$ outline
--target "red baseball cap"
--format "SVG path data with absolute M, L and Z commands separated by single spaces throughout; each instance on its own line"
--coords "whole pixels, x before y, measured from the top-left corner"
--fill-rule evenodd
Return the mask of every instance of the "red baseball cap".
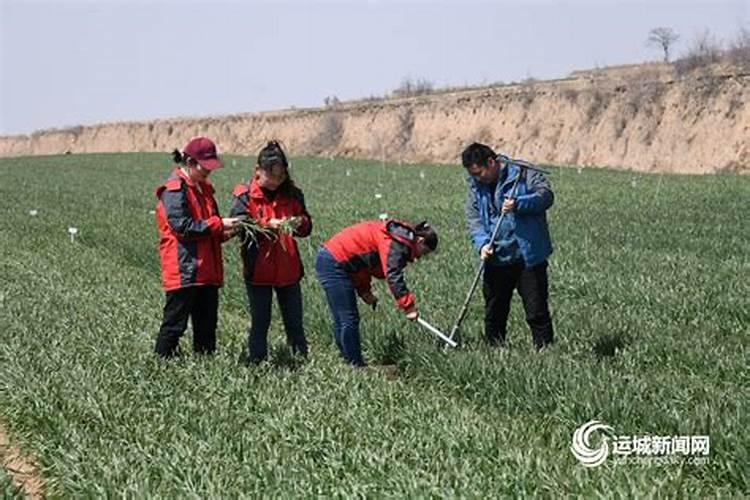
M 205 137 L 198 137 L 191 140 L 183 149 L 183 153 L 193 159 L 203 168 L 210 171 L 223 167 L 223 164 L 218 157 L 214 142 Z

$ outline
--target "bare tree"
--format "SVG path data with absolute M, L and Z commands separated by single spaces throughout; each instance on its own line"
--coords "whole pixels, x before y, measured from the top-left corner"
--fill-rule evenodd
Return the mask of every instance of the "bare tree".
M 728 50 L 728 58 L 732 64 L 744 69 L 750 69 L 750 29 L 742 27 L 735 39 L 731 44 Z
M 708 30 L 697 34 L 683 57 L 675 61 L 675 66 L 678 76 L 684 76 L 697 70 L 706 71 L 710 66 L 720 62 L 726 54 L 721 45 L 711 34 Z
M 333 95 L 334 96 L 329 96 L 325 97 L 323 103 L 324 103 L 324 107 L 329 108 L 333 108 L 337 107 L 340 103 L 340 101 L 337 96 Z
M 392 91 L 392 95 L 395 97 L 411 97 L 429 94 L 434 91 L 434 84 L 429 80 L 422 78 L 414 80 L 410 78 L 405 78 L 401 83 L 399 87 Z
M 650 30 L 646 44 L 660 47 L 664 53 L 664 62 L 669 62 L 669 52 L 672 45 L 679 39 L 679 35 L 671 28 L 665 27 L 657 27 Z

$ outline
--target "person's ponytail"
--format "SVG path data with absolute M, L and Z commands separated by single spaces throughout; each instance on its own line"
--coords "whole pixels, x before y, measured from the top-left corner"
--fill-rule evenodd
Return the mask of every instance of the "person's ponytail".
M 432 226 L 426 221 L 423 221 L 415 226 L 415 235 L 424 239 L 425 244 L 431 251 L 435 251 L 437 247 L 438 243 L 438 236 L 436 232 Z
M 185 157 L 178 149 L 174 149 L 172 153 L 172 158 L 175 164 L 185 165 Z
M 257 159 L 257 165 L 263 169 L 269 169 L 278 164 L 288 169 L 289 164 L 286 155 L 282 148 L 281 144 L 276 140 L 270 140 L 260 152 Z

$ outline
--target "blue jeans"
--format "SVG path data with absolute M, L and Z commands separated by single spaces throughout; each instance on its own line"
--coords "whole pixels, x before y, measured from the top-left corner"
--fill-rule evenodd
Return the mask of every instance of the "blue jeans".
M 245 281 L 251 322 L 248 332 L 248 353 L 250 361 L 259 362 L 266 358 L 268 349 L 267 344 L 267 335 L 271 320 L 271 312 L 273 293 L 275 289 L 288 343 L 294 354 L 307 355 L 308 347 L 303 326 L 303 311 L 301 287 L 299 283 L 284 287 L 257 286 Z
M 357 298 L 351 278 L 345 270 L 341 268 L 327 249 L 321 247 L 316 260 L 316 271 L 318 280 L 324 289 L 333 320 L 333 334 L 335 342 L 343 358 L 349 363 L 356 366 L 363 366 L 364 362 L 362 357 L 359 327 L 359 313 L 357 303 Z

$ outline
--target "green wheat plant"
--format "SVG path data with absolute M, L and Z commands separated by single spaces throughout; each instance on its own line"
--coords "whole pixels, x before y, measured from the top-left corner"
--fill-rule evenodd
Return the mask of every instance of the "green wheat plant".
M 152 352 L 165 301 L 160 281 L 154 190 L 172 169 L 168 154 L 88 154 L 0 159 L 0 420 L 19 449 L 36 457 L 50 498 L 126 497 L 131 498 L 276 498 L 699 497 L 747 497 L 750 490 L 750 386 L 747 367 L 750 342 L 750 227 L 746 216 L 750 176 L 695 176 L 646 174 L 591 168 L 548 167 L 556 201 L 547 214 L 555 250 L 549 265 L 550 302 L 557 342 L 539 354 L 535 351 L 518 295 L 513 298 L 506 349 L 490 349 L 483 341 L 483 303 L 478 293 L 461 328 L 461 348 L 445 351 L 430 334 L 403 317 L 382 280 L 372 285 L 380 301 L 377 311 L 360 304 L 363 355 L 373 365 L 396 365 L 390 376 L 379 370 L 353 370 L 341 362 L 332 335 L 332 317 L 314 271 L 319 245 L 350 224 L 387 215 L 407 221 L 428 220 L 441 237 L 437 252 L 406 267 L 405 278 L 421 314 L 442 331 L 449 330 L 474 276 L 478 258 L 467 237 L 463 211 L 466 189 L 461 165 L 395 165 L 346 159 L 294 158 L 294 181 L 303 191 L 313 225 L 311 236 L 296 240 L 306 273 L 301 282 L 305 329 L 311 351 L 306 361 L 289 361 L 283 322 L 275 305 L 269 333 L 269 360 L 251 368 L 237 362 L 246 340 L 247 309 L 240 248 L 223 245 L 225 280 L 220 295 L 216 355 L 209 357 L 192 355 L 190 328 L 181 342 L 184 355 L 173 362 L 160 362 Z M 615 463 L 610 456 L 599 468 L 584 468 L 570 452 L 573 431 L 592 419 L 612 426 L 616 435 L 711 436 L 709 462 L 644 466 Z M 227 155 L 224 168 L 211 175 L 221 213 L 229 213 L 232 188 L 247 172 Z M 0 495 L 13 496 L 14 490 L 0 473 Z M 80 229 L 72 243 L 67 227 Z

